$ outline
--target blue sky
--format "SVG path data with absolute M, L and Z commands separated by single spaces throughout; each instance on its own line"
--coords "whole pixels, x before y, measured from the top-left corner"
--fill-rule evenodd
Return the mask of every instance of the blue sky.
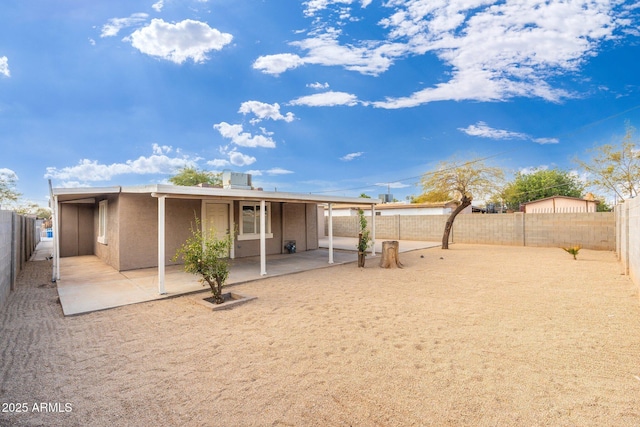
M 46 205 L 49 178 L 55 187 L 129 185 L 163 183 L 182 166 L 253 173 L 253 185 L 269 190 L 356 196 L 363 193 L 373 196 L 389 191 L 399 200 L 420 193 L 419 176 L 454 155 L 464 159 L 486 157 L 509 173 L 543 167 L 575 168 L 574 157 L 587 158 L 587 150 L 624 134 L 625 119 L 640 127 L 640 5 L 634 1 L 388 0 L 313 0 L 302 2 L 279 0 L 117 0 L 90 2 L 74 0 L 6 0 L 0 6 L 0 174 L 17 178 L 17 189 L 27 200 Z

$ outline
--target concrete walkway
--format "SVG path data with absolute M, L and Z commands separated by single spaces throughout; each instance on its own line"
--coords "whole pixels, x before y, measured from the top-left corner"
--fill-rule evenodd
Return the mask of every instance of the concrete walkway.
M 165 273 L 165 288 L 167 293 L 163 295 L 158 294 L 158 283 L 157 268 L 142 269 L 119 272 L 105 263 L 95 255 L 60 258 L 60 278 L 56 284 L 64 315 L 75 315 L 143 302 L 164 299 L 196 292 L 207 292 L 209 287 L 203 287 L 196 276 L 184 272 L 181 266 L 167 266 Z M 272 255 L 267 257 L 267 276 L 260 276 L 260 261 L 259 257 L 233 259 L 226 287 L 264 278 L 273 277 L 321 268 L 329 267 L 328 239 L 320 239 L 320 249 L 291 254 Z M 334 238 L 334 266 L 357 261 L 356 238 Z M 36 261 L 47 260 L 51 258 L 53 245 L 51 241 L 41 241 L 31 260 Z M 439 246 L 439 243 L 426 242 L 400 241 L 400 252 Z M 376 242 L 377 254 L 381 249 L 381 241 Z

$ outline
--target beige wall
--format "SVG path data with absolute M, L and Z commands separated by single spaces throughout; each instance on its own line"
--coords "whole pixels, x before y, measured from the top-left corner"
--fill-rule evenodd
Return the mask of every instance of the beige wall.
M 293 203 L 281 203 L 271 202 L 271 229 L 273 238 L 266 239 L 266 251 L 268 255 L 285 253 L 284 245 L 289 241 L 296 240 L 297 251 L 313 250 L 318 248 L 317 216 L 317 204 Z M 235 240 L 235 254 L 236 258 L 260 255 L 259 240 Z M 234 206 L 234 220 L 237 224 L 239 220 L 239 202 L 235 201 Z
M 148 194 L 130 194 L 126 193 L 97 199 L 95 203 L 82 206 L 89 212 L 87 229 L 91 235 L 88 250 L 119 271 L 153 267 L 157 267 L 158 247 L 158 199 Z M 271 202 L 271 222 L 273 238 L 266 239 L 266 253 L 270 255 L 285 253 L 284 245 L 286 241 L 295 240 L 299 251 L 318 249 L 318 212 L 316 204 Z M 196 218 L 201 219 L 202 200 L 196 200 L 167 198 L 166 203 L 165 265 L 177 264 L 171 260 L 178 249 L 190 235 L 190 229 Z M 78 218 L 77 207 L 73 209 L 69 208 L 61 208 L 61 240 L 61 256 L 76 256 L 78 236 L 82 230 L 77 226 Z M 99 201 L 108 200 L 107 244 L 97 243 Z M 260 254 L 259 240 L 239 240 L 235 239 L 235 257 L 256 256 Z M 239 202 L 235 200 L 233 209 L 235 218 L 233 222 L 238 223 Z M 68 242 L 75 242 L 75 247 Z
M 569 199 L 563 198 L 554 198 L 552 199 L 542 199 L 538 201 L 528 203 L 524 205 L 525 209 L 525 213 L 563 213 L 586 212 L 596 212 L 597 208 L 597 203 L 593 201 Z
M 126 270 L 151 267 L 157 266 L 158 256 L 158 199 L 149 195 L 121 194 L 119 210 L 120 256 L 119 270 Z M 180 246 L 190 235 L 190 227 L 196 216 L 200 219 L 201 211 L 201 200 L 173 199 L 167 198 L 166 205 L 165 261 L 166 265 L 174 264 L 171 260 Z
M 623 266 L 624 273 L 629 275 L 636 285 L 640 288 L 640 197 L 636 197 L 625 201 L 615 207 L 616 223 L 616 235 L 618 236 L 616 248 L 616 252 Z
M 538 246 L 551 246 L 555 247 L 579 244 L 588 249 L 615 250 L 615 218 L 613 213 L 602 213 L 533 214 L 516 213 L 508 214 L 460 215 L 456 217 L 450 238 L 452 242 L 466 243 Z M 376 239 L 441 241 L 448 215 L 424 216 L 376 216 Z M 357 217 L 337 217 L 333 219 L 334 236 L 357 237 Z

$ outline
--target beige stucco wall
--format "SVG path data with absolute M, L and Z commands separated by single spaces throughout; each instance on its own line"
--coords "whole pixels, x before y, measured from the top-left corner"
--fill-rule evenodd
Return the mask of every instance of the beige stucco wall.
M 118 215 L 120 220 L 118 226 L 120 237 L 119 243 L 120 253 L 119 270 L 126 270 L 151 267 L 157 267 L 158 258 L 158 199 L 147 194 L 140 195 L 132 194 L 121 194 L 119 198 L 120 202 Z M 190 227 L 196 216 L 200 219 L 201 211 L 201 200 L 175 199 L 167 198 L 165 208 L 166 223 L 165 244 L 165 265 L 175 264 L 171 260 L 180 246 L 190 235 Z
M 317 204 L 271 202 L 271 230 L 274 237 L 266 239 L 266 251 L 268 255 L 285 253 L 284 245 L 289 241 L 296 240 L 297 251 L 313 250 L 318 248 L 317 216 Z M 253 240 L 235 240 L 235 257 L 257 256 L 260 254 L 259 239 Z M 237 224 L 239 220 L 239 202 L 235 201 L 234 206 L 234 220 Z
M 537 201 L 528 203 L 524 205 L 525 209 L 525 213 L 561 213 L 584 212 L 596 212 L 597 208 L 596 202 L 592 201 L 561 198 L 557 198 L 553 199 L 544 199 Z

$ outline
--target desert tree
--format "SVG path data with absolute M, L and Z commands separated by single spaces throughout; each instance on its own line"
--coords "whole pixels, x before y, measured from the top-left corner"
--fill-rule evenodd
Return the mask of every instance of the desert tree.
M 12 170 L 5 168 L 0 168 L 0 207 L 17 202 L 21 195 L 16 189 L 16 184 L 18 179 L 16 174 Z
M 177 174 L 169 178 L 169 182 L 175 185 L 182 186 L 194 186 L 199 184 L 218 185 L 222 184 L 221 174 L 197 169 L 196 168 L 187 166 L 179 170 Z
M 442 240 L 442 249 L 448 249 L 449 236 L 456 216 L 471 204 L 474 198 L 486 197 L 498 191 L 503 180 L 504 174 L 500 168 L 488 166 L 483 160 L 478 160 L 463 162 L 455 160 L 440 162 L 435 170 L 425 173 L 421 179 L 424 199 L 433 200 L 432 195 L 436 198 L 442 198 L 446 194 L 449 200 L 455 200 L 459 202 L 458 206 L 449 216 L 446 222 Z
M 574 160 L 588 173 L 588 184 L 594 187 L 616 195 L 621 200 L 637 196 L 640 185 L 640 143 L 635 135 L 636 129 L 627 121 L 625 125 L 625 134 L 618 143 L 605 144 L 591 149 L 592 156 L 590 160 L 585 161 L 578 159 Z

